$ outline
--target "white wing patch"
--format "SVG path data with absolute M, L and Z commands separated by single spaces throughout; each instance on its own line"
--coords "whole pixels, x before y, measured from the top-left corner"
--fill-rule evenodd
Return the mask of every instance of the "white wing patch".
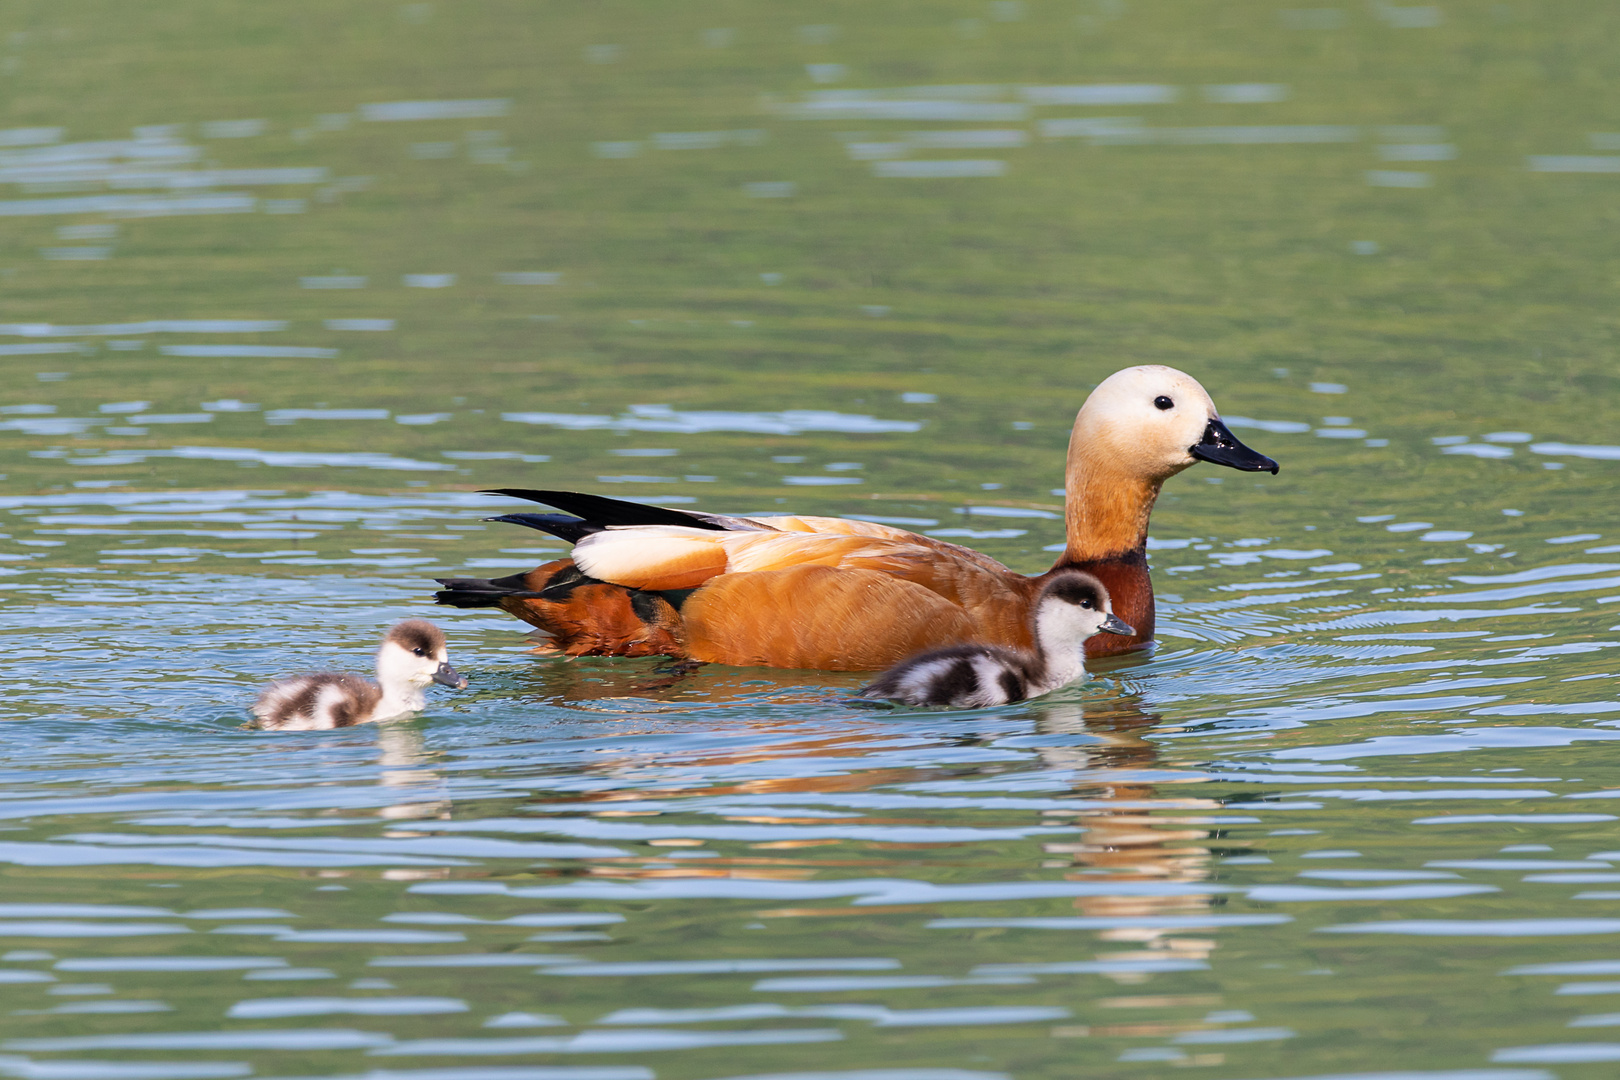
M 816 516 L 784 516 L 754 518 L 760 523 L 791 533 L 808 533 L 850 536 L 866 536 L 899 541 L 921 541 L 920 535 L 891 526 L 857 520 Z
M 583 573 L 600 580 L 633 587 L 659 582 L 663 588 L 692 587 L 717 574 L 725 572 L 728 558 L 725 548 L 715 541 L 726 536 L 756 537 L 759 533 L 728 533 L 683 526 L 633 526 L 608 529 L 582 538 L 573 549 L 573 561 Z M 684 581 L 690 578 L 689 584 L 663 584 L 668 579 Z
M 718 574 L 779 569 L 812 563 L 846 567 L 850 559 L 881 557 L 916 551 L 911 546 L 886 537 L 798 532 L 729 532 L 678 526 L 618 526 L 582 538 L 574 547 L 573 558 L 577 567 L 590 577 L 630 587 L 664 589 L 695 587 Z

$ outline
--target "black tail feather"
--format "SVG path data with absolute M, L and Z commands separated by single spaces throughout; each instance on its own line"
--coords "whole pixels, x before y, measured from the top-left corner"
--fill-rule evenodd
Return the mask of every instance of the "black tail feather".
M 584 493 L 527 489 L 488 489 L 484 493 L 510 496 L 551 506 L 582 519 L 597 531 L 610 526 L 671 525 L 725 531 L 726 527 L 704 517 L 663 507 L 653 506 Z
M 447 588 L 435 593 L 436 603 L 462 608 L 498 607 L 502 600 L 509 597 L 524 598 L 539 598 L 542 594 L 531 590 L 523 575 L 513 575 L 505 578 L 495 579 L 434 579 Z
M 585 536 L 605 530 L 605 526 L 565 514 L 516 513 L 497 516 L 484 520 L 494 522 L 513 523 L 544 532 L 570 543 L 576 543 Z
M 530 580 L 532 573 L 512 575 L 497 579 L 434 579 L 447 588 L 435 593 L 436 602 L 449 606 L 466 608 L 499 607 L 504 599 L 536 599 L 557 602 L 565 602 L 574 590 L 583 586 L 601 584 L 600 580 L 588 576 L 570 564 L 552 573 L 539 590 L 534 589 Z

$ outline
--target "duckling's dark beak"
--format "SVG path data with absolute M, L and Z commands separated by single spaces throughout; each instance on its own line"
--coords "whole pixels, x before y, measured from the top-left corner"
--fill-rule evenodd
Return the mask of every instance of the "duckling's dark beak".
M 1134 636 L 1136 632 L 1133 627 L 1111 613 L 1099 628 L 1099 632 L 1127 636 Z
M 1268 471 L 1275 475 L 1279 470 L 1278 464 L 1272 459 L 1256 452 L 1239 441 L 1219 418 L 1211 418 L 1200 442 L 1189 448 L 1189 452 L 1194 458 L 1244 471 Z
M 448 663 L 444 662 L 439 665 L 431 678 L 435 682 L 456 689 L 463 689 L 468 685 L 467 679 L 452 668 Z

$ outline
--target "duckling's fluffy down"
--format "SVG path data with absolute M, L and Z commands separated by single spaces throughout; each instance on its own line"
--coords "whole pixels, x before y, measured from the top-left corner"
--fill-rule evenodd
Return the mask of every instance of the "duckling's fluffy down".
M 252 706 L 252 711 L 263 727 L 284 730 L 326 730 L 350 726 L 370 720 L 383 695 L 381 687 L 358 675 L 339 673 L 323 673 L 300 676 L 278 681 L 266 688 Z
M 892 700 L 911 705 L 974 708 L 1003 705 L 1024 700 L 1031 695 L 1032 688 L 1039 694 L 1047 689 L 1039 685 L 1036 658 L 991 645 L 965 645 L 931 652 L 895 667 L 858 693 L 860 697 Z

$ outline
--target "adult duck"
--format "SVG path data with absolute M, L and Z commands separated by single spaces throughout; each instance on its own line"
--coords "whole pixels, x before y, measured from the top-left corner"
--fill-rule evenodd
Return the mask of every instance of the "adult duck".
M 1145 550 L 1150 512 L 1165 480 L 1200 461 L 1251 471 L 1278 472 L 1277 463 L 1243 445 L 1226 427 L 1208 394 L 1193 377 L 1166 366 L 1124 368 L 1099 384 L 1080 409 L 1071 434 L 1066 470 L 1066 549 L 1048 575 L 1026 577 L 971 549 L 881 524 L 821 516 L 738 518 L 648 506 L 579 493 L 509 489 L 490 491 L 556 507 L 565 514 L 509 514 L 491 519 L 535 528 L 574 543 L 573 556 L 501 579 L 443 579 L 437 602 L 458 607 L 498 607 L 546 632 L 554 649 L 566 655 L 661 655 L 733 665 L 833 670 L 878 670 L 925 650 L 972 641 L 1030 650 L 1031 609 L 1050 575 L 1075 568 L 1098 577 L 1112 598 L 1114 613 L 1136 630 L 1132 635 L 1103 635 L 1088 642 L 1088 656 L 1106 655 L 1144 646 L 1153 639 L 1154 603 Z

